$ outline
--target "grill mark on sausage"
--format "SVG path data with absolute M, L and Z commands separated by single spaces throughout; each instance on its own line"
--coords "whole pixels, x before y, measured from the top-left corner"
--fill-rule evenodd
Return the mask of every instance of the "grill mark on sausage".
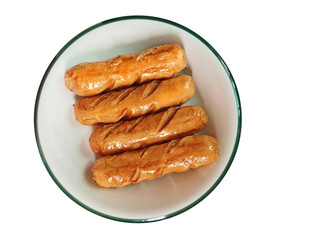
M 119 95 L 115 101 L 115 105 L 117 105 L 127 98 L 128 98 L 129 95 L 134 92 L 134 91 L 137 87 L 138 86 L 133 86 L 125 90 Z
M 134 172 L 131 177 L 131 182 L 136 183 L 140 177 L 141 173 L 139 168 L 137 168 Z
M 90 107 L 93 108 L 95 107 L 105 99 L 112 93 L 110 92 L 103 94 L 95 100 L 90 104 Z
M 181 139 L 175 139 L 171 141 L 170 142 L 166 148 L 166 153 L 169 154 L 172 149 L 179 143 Z
M 145 117 L 146 116 L 142 116 L 137 119 L 131 122 L 134 123 L 129 127 L 127 128 L 126 133 L 130 133 L 136 126 L 137 128 L 137 124 L 138 126 L 139 124 Z
M 156 104 L 156 103 L 153 102 L 150 106 L 147 112 L 145 113 L 153 113 L 157 111 L 158 109 L 159 111 L 159 109 Z
M 156 81 L 153 81 L 150 83 L 148 85 L 143 93 L 143 94 L 142 98 L 145 99 L 154 93 L 159 86 L 160 85 L 160 81 L 158 80 L 154 80 Z
M 124 109 L 120 116 L 119 115 L 118 121 L 119 121 L 123 119 L 127 119 L 129 117 L 126 116 L 128 112 L 128 109 Z
M 142 159 L 143 158 L 145 154 L 148 149 L 149 148 L 145 148 L 141 150 L 140 155 L 140 159 Z
M 157 129 L 156 130 L 157 134 L 158 133 L 166 127 L 173 118 L 177 112 L 178 110 L 176 108 L 172 107 L 173 108 L 170 108 L 166 111 L 164 113 L 160 121 Z
M 90 106 L 92 108 L 96 107 L 97 105 L 110 96 L 111 92 L 108 92 L 103 94 L 91 103 Z
M 113 125 L 109 127 L 104 133 L 105 135 L 103 141 L 107 141 L 106 140 L 112 131 L 113 131 L 119 127 L 125 122 L 123 121 L 121 121 L 115 124 L 111 124 Z

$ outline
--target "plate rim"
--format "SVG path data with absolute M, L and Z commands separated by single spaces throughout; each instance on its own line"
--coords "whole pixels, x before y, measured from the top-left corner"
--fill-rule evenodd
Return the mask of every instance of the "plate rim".
M 43 163 L 49 174 L 58 187 L 72 200 L 80 206 L 89 211 L 102 217 L 122 222 L 138 223 L 153 222 L 170 218 L 178 215 L 188 210 L 198 204 L 210 194 L 220 183 L 228 171 L 234 159 L 239 145 L 242 126 L 242 113 L 239 93 L 233 77 L 227 65 L 218 52 L 202 37 L 190 29 L 180 24 L 173 21 L 158 17 L 143 15 L 127 15 L 106 20 L 93 25 L 82 31 L 65 44 L 52 60 L 45 72 L 40 83 L 37 93 L 34 110 L 34 127 L 35 137 L 39 153 Z M 168 24 L 181 29 L 189 33 L 198 39 L 211 50 L 211 51 L 219 60 L 227 74 L 231 83 L 233 89 L 237 107 L 238 118 L 237 129 L 237 133 L 233 149 L 227 164 L 219 177 L 211 187 L 200 197 L 188 205 L 176 211 L 162 216 L 151 218 L 140 218 L 136 219 L 130 218 L 122 218 L 100 212 L 88 206 L 80 201 L 64 188 L 64 187 L 55 176 L 46 160 L 45 155 L 42 149 L 39 136 L 38 121 L 38 108 L 42 90 L 43 87 L 52 67 L 58 59 L 69 46 L 87 33 L 95 29 L 108 24 L 120 21 L 131 20 L 138 20 L 147 20 L 156 21 Z

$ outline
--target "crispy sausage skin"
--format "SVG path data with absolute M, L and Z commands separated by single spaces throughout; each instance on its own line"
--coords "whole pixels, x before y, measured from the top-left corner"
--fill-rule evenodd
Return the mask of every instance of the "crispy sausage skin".
M 71 91 L 81 96 L 93 96 L 105 91 L 109 91 L 120 88 L 128 87 L 134 84 L 140 84 L 147 81 L 167 78 L 171 77 L 185 68 L 187 64 L 185 53 L 181 46 L 172 44 L 162 45 L 134 54 L 129 54 L 121 55 L 107 61 L 99 62 L 93 62 L 81 63 L 67 70 L 65 74 L 65 86 Z
M 155 112 L 169 107 L 181 105 L 190 99 L 194 94 L 195 90 L 192 77 L 187 75 L 181 75 L 162 81 L 157 80 L 138 86 L 133 86 L 124 90 L 110 92 L 92 97 L 80 98 L 74 105 L 75 117 L 78 122 L 84 125 L 95 125 L 103 123 L 115 123 L 123 119 L 124 120 L 141 116 L 146 114 Z
M 161 112 L 143 116 L 135 120 L 123 121 L 113 124 L 106 124 L 95 129 L 92 133 L 89 140 L 91 148 L 95 154 L 104 155 L 113 154 L 146 147 L 150 145 L 197 133 L 205 127 L 208 117 L 202 108 L 198 106 L 185 106 L 178 109 L 173 107 Z
M 193 136 L 189 136 L 179 139 L 174 139 L 169 142 L 158 145 L 153 145 L 139 150 L 126 152 L 119 154 L 102 157 L 95 162 L 92 169 L 93 173 L 93 178 L 97 184 L 103 187 L 122 187 L 133 183 L 137 183 L 146 180 L 151 180 L 169 173 L 176 172 L 184 172 L 192 168 L 196 168 L 210 163 L 218 158 L 218 142 L 215 138 L 205 135 L 197 135 Z

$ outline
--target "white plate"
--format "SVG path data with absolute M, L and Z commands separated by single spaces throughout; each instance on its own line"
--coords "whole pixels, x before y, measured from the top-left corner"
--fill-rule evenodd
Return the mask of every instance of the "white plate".
M 207 196 L 220 182 L 229 168 L 234 157 L 239 143 L 241 128 L 241 111 L 239 98 L 235 83 L 229 70 L 219 54 L 201 37 L 189 29 L 176 23 L 163 19 L 144 16 L 128 16 L 108 20 L 97 24 L 85 30 L 76 36 L 61 49 L 51 63 L 45 73 L 40 85 L 36 100 L 35 111 L 35 134 L 40 154 L 44 164 L 52 178 L 64 193 L 77 203 L 86 209 L 101 216 L 120 221 L 137 222 L 155 221 L 174 216 L 194 206 Z M 83 126 L 76 122 L 73 112 L 73 104 L 77 98 L 74 94 L 67 90 L 64 84 L 64 74 L 67 69 L 81 62 L 106 60 L 120 54 L 135 53 L 157 45 L 170 43 L 179 44 L 185 48 L 189 68 L 183 72 L 191 75 L 195 78 L 196 94 L 186 105 L 199 105 L 203 107 L 209 117 L 207 127 L 201 132 L 218 138 L 220 145 L 220 156 L 217 161 L 207 166 L 179 174 L 170 174 L 152 181 L 147 181 L 117 189 L 99 188 L 92 179 L 91 172 L 92 165 L 97 157 L 91 151 L 88 140 L 93 127 Z

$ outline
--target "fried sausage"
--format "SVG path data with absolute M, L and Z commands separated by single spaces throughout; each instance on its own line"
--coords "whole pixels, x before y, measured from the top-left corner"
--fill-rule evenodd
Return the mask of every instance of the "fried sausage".
M 92 132 L 89 140 L 92 151 L 96 154 L 103 155 L 107 155 L 142 148 L 154 144 L 193 134 L 198 132 L 204 128 L 207 122 L 207 116 L 202 108 L 198 106 L 187 106 L 177 109 L 173 107 L 168 109 L 165 111 L 141 117 L 137 119 L 128 121 L 121 121 L 117 123 L 104 125 L 97 128 Z
M 194 136 L 188 136 L 181 139 L 174 139 L 169 142 L 158 145 L 153 145 L 149 147 L 134 151 L 125 152 L 120 154 L 105 156 L 97 160 L 94 164 L 92 169 L 93 173 L 93 178 L 101 187 L 122 187 L 133 183 L 137 183 L 146 180 L 151 180 L 169 173 L 176 172 L 184 172 L 192 168 L 196 168 L 210 163 L 217 159 L 218 155 L 218 142 L 215 138 L 205 135 L 198 135 Z
M 65 76 L 65 84 L 68 89 L 81 96 L 93 96 L 105 91 L 109 91 L 120 88 L 128 87 L 134 84 L 140 84 L 147 81 L 171 77 L 185 68 L 187 63 L 185 54 L 183 48 L 178 45 L 168 44 L 170 45 L 162 45 L 134 54 L 127 54 L 102 62 L 94 62 L 82 63 L 75 66 L 66 71 Z
M 110 92 L 92 97 L 88 97 L 80 99 L 74 104 L 75 117 L 78 122 L 85 125 L 96 125 L 102 123 L 114 123 L 124 119 L 128 119 L 141 116 L 146 114 L 155 112 L 169 107 L 181 105 L 190 99 L 194 95 L 195 91 L 192 76 L 181 75 L 162 81 L 156 80 L 139 86 L 135 86 L 119 91 Z

